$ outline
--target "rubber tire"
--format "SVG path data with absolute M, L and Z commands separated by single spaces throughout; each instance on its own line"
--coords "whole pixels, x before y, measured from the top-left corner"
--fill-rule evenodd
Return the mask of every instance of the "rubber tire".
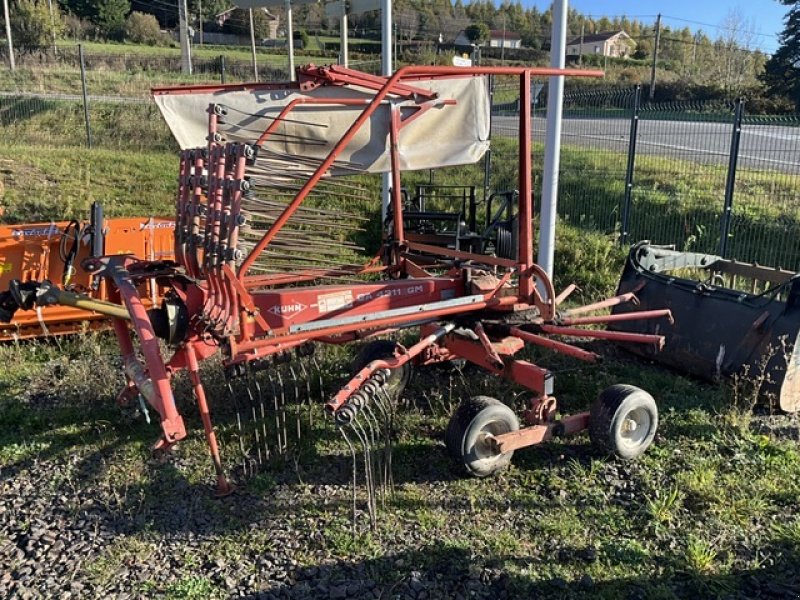
M 396 345 L 394 341 L 382 339 L 371 341 L 364 345 L 361 349 L 353 362 L 353 374 L 356 374 L 372 361 L 394 358 L 394 352 Z M 413 371 L 413 367 L 410 361 L 398 368 L 393 369 L 386 386 L 389 397 L 393 402 L 398 401 L 402 396 L 411 378 Z
M 635 386 L 620 384 L 616 384 L 602 391 L 591 407 L 589 421 L 589 433 L 592 443 L 598 450 L 625 460 L 635 459 L 648 449 L 654 438 L 658 425 L 658 409 L 655 401 L 649 393 Z M 621 434 L 625 418 L 634 410 L 643 410 L 649 418 L 649 429 L 644 437 L 632 444 L 625 440 Z
M 496 434 L 519 430 L 519 422 L 513 410 L 498 400 L 487 396 L 476 396 L 462 402 L 452 416 L 445 431 L 445 443 L 451 457 L 470 474 L 479 477 L 485 477 L 501 471 L 508 466 L 514 453 L 513 451 L 491 457 L 479 456 L 476 452 L 476 441 L 479 434 L 493 424 L 489 432 Z

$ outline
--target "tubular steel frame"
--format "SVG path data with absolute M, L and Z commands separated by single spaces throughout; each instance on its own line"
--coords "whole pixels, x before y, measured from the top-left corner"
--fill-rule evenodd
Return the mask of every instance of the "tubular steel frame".
M 411 360 L 423 365 L 459 357 L 529 389 L 533 394 L 522 431 L 497 436 L 494 443 L 503 452 L 585 429 L 587 413 L 555 421 L 552 374 L 545 368 L 514 357 L 527 342 L 592 363 L 598 355 L 544 335 L 597 338 L 658 345 L 664 342 L 660 336 L 582 329 L 574 326 L 612 321 L 611 316 L 574 317 L 579 314 L 637 300 L 632 293 L 562 313 L 557 308 L 575 286 L 556 296 L 551 281 L 533 259 L 533 231 L 530 85 L 532 77 L 602 75 L 599 71 L 512 67 L 404 67 L 387 79 L 337 67 L 300 69 L 296 89 L 301 92 L 323 85 L 361 87 L 375 92 L 371 99 L 301 97 L 288 103 L 252 145 L 225 143 L 217 128 L 223 109 L 210 105 L 208 148 L 182 151 L 175 221 L 175 254 L 179 267 L 112 256 L 84 261 L 84 267 L 95 275 L 105 276 L 131 315 L 132 326 L 140 342 L 144 365 L 136 359 L 127 321 L 117 318 L 113 320 L 130 382 L 123 395 L 128 398 L 137 390 L 161 416 L 162 438 L 156 446 L 167 448 L 187 435 L 170 389 L 170 378 L 178 369 L 188 370 L 200 411 L 221 494 L 230 490 L 224 475 L 197 363 L 223 347 L 228 366 L 256 361 L 312 341 L 337 344 L 403 327 L 421 325 L 421 341 L 407 349 L 397 345 L 394 357 L 369 363 L 325 405 L 334 416 L 355 399 L 364 383 L 381 370 L 399 368 Z M 520 84 L 518 231 L 518 252 L 515 261 L 409 242 L 404 235 L 399 160 L 402 128 L 432 108 L 445 108 L 456 101 L 439 99 L 421 84 L 424 79 L 489 76 L 516 76 Z M 392 173 L 392 228 L 386 243 L 384 265 L 374 259 L 358 269 L 309 268 L 286 274 L 253 274 L 251 268 L 379 107 L 388 105 Z M 302 105 L 349 106 L 361 112 L 246 257 L 237 250 L 243 196 L 250 192 L 245 170 L 284 119 Z M 186 308 L 190 322 L 183 338 L 175 341 L 176 353 L 165 363 L 154 330 L 133 283 L 146 277 L 157 277 Z M 330 286 L 291 286 L 344 271 L 355 275 L 384 272 L 397 279 Z M 420 252 L 451 261 L 445 275 L 433 275 L 414 261 Z M 191 89 L 197 91 L 279 89 L 265 84 Z M 471 280 L 473 269 L 482 265 L 499 273 L 479 282 Z M 630 312 L 625 318 L 669 318 L 669 311 Z M 518 325 L 505 325 L 501 316 L 517 313 L 531 316 Z M 319 307 L 322 297 L 336 299 L 338 308 L 325 313 Z M 305 306 L 303 314 L 287 319 L 285 307 Z M 156 90 L 155 94 L 187 92 L 176 88 Z

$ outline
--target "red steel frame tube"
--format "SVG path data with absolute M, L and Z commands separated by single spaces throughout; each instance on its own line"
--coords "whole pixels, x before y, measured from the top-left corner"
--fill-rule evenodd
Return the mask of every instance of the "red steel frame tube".
M 258 255 L 263 251 L 300 205 L 356 134 L 391 92 L 400 80 L 411 76 L 462 75 L 512 75 L 521 76 L 521 81 L 530 81 L 531 76 L 551 76 L 562 75 L 600 77 L 603 71 L 554 69 L 549 68 L 493 67 L 475 67 L 463 68 L 428 66 L 411 66 L 401 68 L 390 77 L 372 99 L 331 151 L 328 156 L 301 188 L 280 216 L 251 251 L 240 267 L 238 273 L 241 281 L 255 261 Z M 530 169 L 520 173 L 521 189 L 532 190 Z M 530 105 L 526 103 L 522 113 L 528 115 L 529 126 Z M 530 148 L 529 127 L 524 131 L 527 140 L 526 147 Z M 531 265 L 532 259 L 523 265 L 525 271 Z
M 664 337 L 659 335 L 641 334 L 602 330 L 594 330 L 564 327 L 544 324 L 539 326 L 542 331 L 547 333 L 572 337 L 583 337 L 612 340 L 613 341 L 650 344 L 654 344 L 661 348 L 664 343 Z
M 518 337 L 524 341 L 543 347 L 548 348 L 563 354 L 588 362 L 595 362 L 600 358 L 598 354 L 581 349 L 566 343 L 548 338 L 513 327 L 509 331 L 511 335 Z
M 531 93 L 530 89 L 531 71 L 525 70 L 520 75 L 520 101 L 519 142 L 519 229 L 518 260 L 523 271 L 533 264 L 532 184 L 531 129 Z M 533 291 L 533 281 L 531 275 L 521 273 L 519 280 L 519 292 L 521 296 L 529 301 Z
M 577 325 L 597 324 L 638 320 L 642 320 L 660 318 L 667 318 L 672 324 L 674 320 L 670 309 L 660 309 L 656 310 L 632 312 L 612 315 L 603 315 L 582 317 L 570 318 L 563 318 L 560 323 L 566 326 Z
M 621 304 L 633 301 L 636 304 L 638 304 L 638 300 L 636 296 L 632 291 L 628 293 L 616 296 L 591 304 L 574 308 L 565 311 L 564 315 L 574 315 L 612 307 Z
M 401 127 L 400 111 L 398 107 L 391 107 L 390 128 L 391 159 L 392 169 L 391 173 L 392 183 L 393 232 L 394 244 L 402 245 L 405 241 L 403 221 L 403 211 L 401 197 L 401 177 L 399 159 L 399 131 Z
M 204 388 L 199 375 L 199 367 L 196 353 L 191 342 L 185 345 L 184 351 L 188 373 L 194 392 L 204 429 L 217 479 L 217 495 L 227 495 L 233 490 L 225 476 L 220 457 L 218 445 L 211 419 Z
M 256 146 L 262 146 L 270 135 L 281 125 L 287 114 L 299 105 L 308 104 L 317 105 L 365 106 L 369 104 L 370 99 L 344 98 L 321 98 L 301 97 L 293 100 L 286 105 L 284 107 L 273 121 L 258 138 L 255 143 Z
M 520 302 L 516 295 L 498 298 L 493 298 L 469 304 L 428 311 L 423 311 L 406 315 L 400 317 L 396 316 L 370 321 L 366 323 L 356 323 L 329 327 L 311 332 L 302 332 L 246 341 L 241 343 L 231 342 L 231 350 L 232 354 L 247 352 L 270 346 L 278 345 L 300 340 L 310 340 L 339 335 L 367 328 L 372 329 L 391 327 L 402 324 L 436 319 L 440 317 L 475 311 L 490 307 L 509 306 Z
M 128 277 L 127 271 L 119 265 L 111 266 L 113 279 L 121 298 L 129 311 L 134 328 L 137 334 L 147 370 L 154 386 L 155 398 L 154 409 L 159 413 L 165 443 L 170 444 L 186 437 L 186 432 L 182 418 L 177 410 L 172 392 L 168 375 L 161 355 L 159 343 L 148 316 L 147 311 L 142 303 L 137 290 Z M 115 327 L 123 354 L 131 353 L 133 349 L 127 329 L 120 320 L 115 320 Z M 125 334 L 121 335 L 124 327 Z

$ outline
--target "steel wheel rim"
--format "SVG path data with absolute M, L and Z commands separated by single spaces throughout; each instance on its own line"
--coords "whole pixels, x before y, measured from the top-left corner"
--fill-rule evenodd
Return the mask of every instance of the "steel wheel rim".
M 495 420 L 484 425 L 481 429 L 476 439 L 474 446 L 474 452 L 478 460 L 490 460 L 499 458 L 503 455 L 495 450 L 496 447 L 490 439 L 495 436 L 510 432 L 511 428 L 503 420 Z
M 647 439 L 650 433 L 653 421 L 650 412 L 645 408 L 640 407 L 631 410 L 622 417 L 619 430 L 619 437 L 621 444 L 629 448 L 634 448 L 642 445 Z

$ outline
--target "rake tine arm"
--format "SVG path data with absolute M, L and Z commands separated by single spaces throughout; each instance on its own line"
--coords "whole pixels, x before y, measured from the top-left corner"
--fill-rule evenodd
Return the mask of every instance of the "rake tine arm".
M 667 318 L 670 324 L 674 324 L 674 320 L 670 309 L 660 309 L 658 310 L 627 312 L 629 313 L 569 318 L 561 319 L 561 324 L 565 326 L 596 324 L 663 318 Z
M 578 288 L 574 283 L 567 286 L 561 293 L 556 296 L 555 301 L 556 306 L 562 303 Z
M 591 363 L 597 362 L 601 359 L 600 355 L 582 349 L 566 343 L 555 340 L 529 332 L 523 330 L 519 328 L 514 327 L 509 330 L 510 334 L 519 338 L 526 342 L 543 347 L 548 348 L 560 353 Z
M 456 325 L 451 323 L 443 326 L 408 349 L 400 356 L 392 359 L 372 361 L 354 376 L 326 405 L 326 410 L 331 414 L 335 413 L 360 386 L 365 381 L 374 373 L 381 369 L 393 369 L 401 366 L 418 355 L 426 348 L 432 345 L 439 339 L 454 329 Z
M 550 334 L 561 335 L 569 337 L 586 337 L 621 342 L 648 344 L 653 344 L 659 349 L 663 348 L 665 340 L 664 336 L 648 334 L 643 334 L 601 330 L 594 330 L 556 326 L 554 325 L 540 325 L 539 328 L 542 332 Z
M 624 303 L 631 302 L 635 305 L 640 304 L 634 292 L 630 292 L 622 295 L 615 296 L 599 302 L 567 310 L 564 314 L 569 315 L 576 315 L 612 307 Z

